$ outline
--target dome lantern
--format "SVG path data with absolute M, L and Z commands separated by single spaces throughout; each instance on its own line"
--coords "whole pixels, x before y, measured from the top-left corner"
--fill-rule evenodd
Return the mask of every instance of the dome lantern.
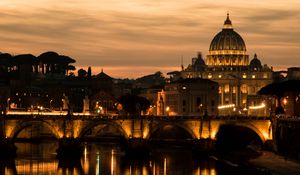
M 224 20 L 224 25 L 223 29 L 232 29 L 233 27 L 232 28 L 232 23 L 229 17 L 229 13 L 227 13 L 227 17 L 225 21 Z

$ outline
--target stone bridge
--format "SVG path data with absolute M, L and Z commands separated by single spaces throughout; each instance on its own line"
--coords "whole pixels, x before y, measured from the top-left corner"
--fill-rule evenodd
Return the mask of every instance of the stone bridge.
M 272 128 L 270 118 L 245 116 L 171 116 L 121 116 L 89 115 L 23 115 L 7 115 L 5 116 L 1 116 L 0 123 L 1 132 L 0 137 L 14 141 L 25 129 L 31 127 L 34 131 L 34 126 L 44 128 L 50 132 L 52 136 L 58 139 L 66 138 L 83 139 L 94 139 L 103 136 L 116 136 L 121 137 L 127 140 L 138 139 L 149 140 L 167 137 L 162 133 L 166 132 L 172 135 L 173 130 L 175 135 L 181 132 L 185 133 L 190 139 L 194 140 L 209 139 L 216 140 L 221 126 L 228 125 L 235 127 L 242 127 L 250 130 L 257 134 L 263 143 L 268 140 L 272 140 Z

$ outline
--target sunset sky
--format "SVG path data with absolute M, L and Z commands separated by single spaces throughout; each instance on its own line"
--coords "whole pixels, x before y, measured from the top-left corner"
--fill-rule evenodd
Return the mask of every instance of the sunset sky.
M 255 0 L 247 1 L 235 0 L 231 1 L 223 0 L 101 0 L 0 0 L 0 52 L 15 54 L 31 53 L 37 56 L 41 53 L 47 51 L 54 51 L 60 54 L 67 55 L 77 60 L 76 68 L 92 66 L 93 73 L 97 73 L 102 69 L 112 77 L 134 78 L 158 71 L 166 72 L 180 69 L 181 57 L 183 57 L 184 67 L 191 63 L 191 59 L 199 50 L 206 56 L 211 40 L 221 29 L 228 11 L 234 28 L 244 39 L 250 59 L 256 53 L 263 63 L 278 69 L 294 66 L 300 66 L 300 0 Z

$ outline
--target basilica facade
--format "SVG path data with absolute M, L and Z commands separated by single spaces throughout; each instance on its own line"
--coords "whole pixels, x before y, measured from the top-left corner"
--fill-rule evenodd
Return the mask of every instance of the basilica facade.
M 257 96 L 256 93 L 263 87 L 273 82 L 273 72 L 272 68 L 262 64 L 256 53 L 249 63 L 249 55 L 247 55 L 246 45 L 243 39 L 233 28 L 232 23 L 228 13 L 222 29 L 211 41 L 208 54 L 204 62 L 204 60 L 201 53 L 198 53 L 197 57 L 193 58 L 191 64 L 180 72 L 180 76 L 185 79 L 190 78 L 198 78 L 209 79 L 218 83 L 219 85 L 219 105 L 218 109 L 220 115 L 232 114 L 232 112 L 252 114 L 255 115 L 261 115 L 250 110 L 254 109 L 263 115 L 267 115 L 270 110 L 270 102 L 266 99 Z

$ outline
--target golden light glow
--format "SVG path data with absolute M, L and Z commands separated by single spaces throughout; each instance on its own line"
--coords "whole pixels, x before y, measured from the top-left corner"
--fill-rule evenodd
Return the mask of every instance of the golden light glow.
M 114 163 L 114 151 L 112 148 L 111 155 L 111 175 L 115 175 L 115 174 L 114 171 L 115 173 L 114 168 L 115 166 L 114 165 L 115 161 Z
M 169 112 L 170 111 L 170 107 L 168 105 L 165 110 L 167 111 L 165 112 Z
M 18 174 L 39 174 L 37 173 L 44 174 L 56 174 L 57 172 L 58 167 L 58 163 L 57 161 L 53 162 L 41 162 L 41 163 L 37 161 L 33 161 L 27 162 L 16 160 L 16 170 Z
M 167 158 L 164 158 L 164 170 L 163 168 L 164 172 L 164 175 L 167 175 Z
M 288 99 L 284 98 L 283 103 L 285 106 L 287 104 L 287 100 Z
M 222 105 L 218 106 L 218 109 L 222 109 L 233 108 L 235 107 L 235 104 L 230 104 L 226 105 Z
M 254 106 L 249 106 L 249 109 L 261 109 L 266 107 L 265 103 L 260 104 L 262 105 Z

